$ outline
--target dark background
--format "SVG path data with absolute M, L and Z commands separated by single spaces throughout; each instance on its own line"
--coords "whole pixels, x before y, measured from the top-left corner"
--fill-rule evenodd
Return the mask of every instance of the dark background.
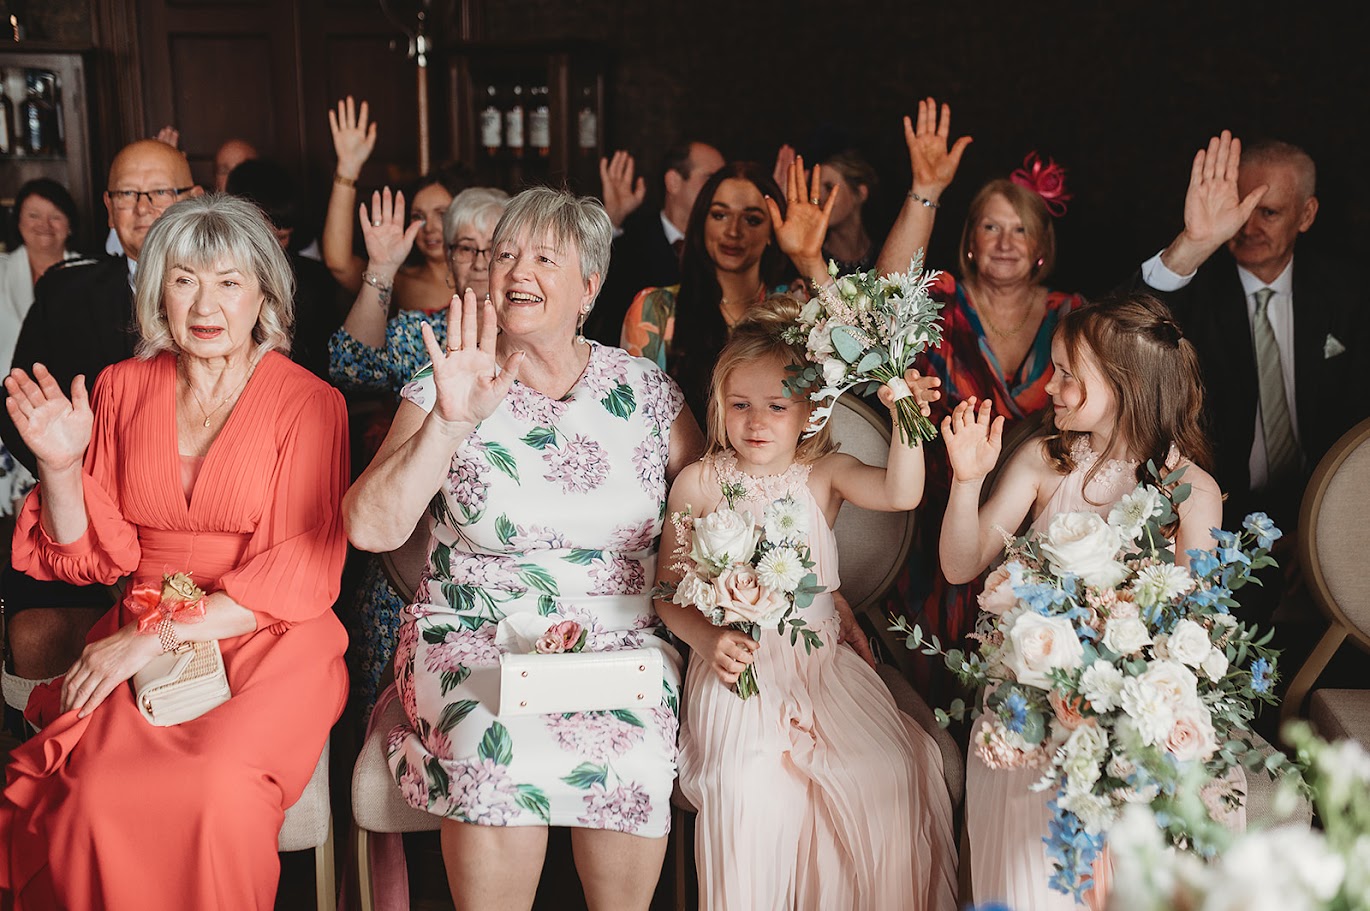
M 1365 157 L 1368 13 L 1360 4 L 1234 2 L 1070 3 L 965 3 L 877 2 L 828 4 L 751 0 L 433 0 L 428 11 L 438 61 L 459 35 L 493 41 L 548 41 L 593 44 L 607 53 L 606 145 L 630 149 L 654 176 L 664 147 L 680 135 L 696 136 L 717 144 L 728 157 L 771 161 L 781 141 L 814 148 L 849 141 L 877 166 L 884 184 L 867 208 L 867 222 L 882 230 L 896 211 L 909 180 L 900 120 L 926 94 L 953 105 L 953 134 L 975 137 L 942 210 L 929 264 L 949 265 L 969 197 L 984 180 L 1009 173 L 1033 149 L 1065 165 L 1073 201 L 1057 227 L 1061 255 L 1053 285 L 1094 295 L 1105 290 L 1175 235 L 1192 153 L 1224 126 L 1244 138 L 1278 136 L 1305 146 L 1319 164 L 1320 215 L 1306 242 L 1354 258 L 1370 239 L 1370 187 Z M 244 131 L 299 173 L 317 202 L 325 198 L 333 160 L 324 111 L 329 101 L 348 91 L 371 97 L 384 129 L 369 181 L 385 182 L 415 168 L 413 63 L 389 44 L 399 33 L 374 2 L 361 0 L 29 0 L 30 36 L 95 46 L 97 77 L 129 82 L 99 112 L 105 145 L 115 149 L 138 124 L 148 134 L 177 116 L 197 177 L 208 178 L 208 159 L 221 139 Z M 193 53 L 204 86 L 166 85 L 178 64 L 166 33 L 190 28 L 203 42 L 255 31 L 252 42 L 219 41 L 215 66 Z M 241 48 L 276 61 L 272 78 L 222 78 Z M 440 127 L 452 94 L 436 75 L 430 92 Z M 395 17 L 412 22 L 419 3 L 391 2 Z M 440 128 L 435 131 L 434 162 L 452 157 Z M 97 185 L 109 152 L 97 152 Z

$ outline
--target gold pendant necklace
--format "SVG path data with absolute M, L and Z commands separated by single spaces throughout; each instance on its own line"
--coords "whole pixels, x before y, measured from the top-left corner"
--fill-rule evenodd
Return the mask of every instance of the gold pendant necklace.
M 1006 330 L 997 325 L 989 315 L 988 307 L 975 307 L 976 311 L 985 325 L 992 331 L 1006 339 L 1016 336 L 1024 327 L 1035 311 L 1036 307 L 1036 296 L 1035 291 L 1028 304 L 1022 317 L 1014 327 Z
M 188 376 L 186 376 L 187 387 L 192 395 L 203 416 L 203 426 L 208 429 L 211 425 L 211 419 L 225 404 L 243 389 L 255 369 L 255 363 L 249 369 L 243 380 L 212 409 L 207 411 L 204 406 Z
M 757 291 L 752 300 L 743 306 L 742 310 L 735 319 L 731 318 L 729 310 L 730 304 L 729 299 L 721 297 L 719 307 L 726 326 L 731 329 L 743 318 L 752 304 L 759 303 L 764 300 L 766 287 L 763 280 L 758 286 Z

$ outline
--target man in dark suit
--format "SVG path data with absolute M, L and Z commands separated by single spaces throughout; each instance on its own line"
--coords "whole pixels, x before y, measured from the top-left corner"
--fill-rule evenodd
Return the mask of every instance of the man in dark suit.
M 715 147 L 698 141 L 686 141 L 673 146 L 666 155 L 662 180 L 663 204 L 660 210 L 642 208 L 646 185 L 641 178 L 633 179 L 633 159 L 627 152 L 617 152 L 611 160 L 601 160 L 602 197 L 615 229 L 610 269 L 585 328 L 585 335 L 607 345 L 619 346 L 624 317 L 636 294 L 644 288 L 675 284 L 680 281 L 679 254 L 691 211 L 701 187 L 726 161 Z
M 1246 615 L 1263 624 L 1269 623 L 1284 591 L 1296 580 L 1295 540 L 1299 505 L 1311 470 L 1341 435 L 1370 412 L 1370 373 L 1364 366 L 1370 351 L 1370 300 L 1356 273 L 1343 265 L 1305 252 L 1295 257 L 1295 241 L 1312 226 L 1318 211 L 1315 164 L 1305 151 L 1287 143 L 1265 142 L 1243 149 L 1226 130 L 1195 157 L 1185 201 L 1184 229 L 1167 248 L 1144 264 L 1133 285 L 1164 298 L 1200 355 L 1215 459 L 1215 477 L 1227 497 L 1223 526 L 1237 530 L 1248 512 L 1265 511 L 1285 533 L 1274 552 L 1283 570 L 1262 574 L 1265 587 L 1247 586 L 1239 595 Z M 1317 622 L 1292 602 L 1279 619 L 1291 629 L 1277 628 L 1277 644 L 1293 649 L 1283 666 L 1286 679 L 1298 667 L 1312 631 L 1298 629 L 1302 621 Z
M 77 374 L 84 376 L 89 390 L 101 369 L 133 355 L 138 334 L 134 319 L 132 286 L 139 256 L 150 225 L 175 201 L 204 193 L 194 182 L 185 155 L 165 142 L 149 139 L 132 143 L 119 152 L 111 165 L 104 199 L 111 225 L 126 255 L 75 260 L 49 270 L 34 288 L 34 302 L 21 328 L 13 360 L 14 366 L 32 372 L 35 363 L 42 363 L 67 392 Z M 16 572 L 11 565 L 4 571 L 3 590 L 6 605 L 10 671 L 22 677 L 41 678 L 63 673 L 79 655 L 88 629 L 111 601 L 102 586 L 78 587 L 59 582 L 40 582 Z M 22 440 L 7 409 L 0 413 L 0 436 L 14 457 L 37 475 L 37 461 Z

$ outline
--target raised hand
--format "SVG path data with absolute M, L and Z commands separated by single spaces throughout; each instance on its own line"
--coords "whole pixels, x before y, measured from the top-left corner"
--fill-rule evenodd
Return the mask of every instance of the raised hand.
M 778 150 L 773 170 L 773 179 L 778 186 L 784 186 L 796 157 L 796 150 L 790 144 L 782 144 Z
M 1238 181 L 1241 151 L 1241 141 L 1225 129 L 1220 135 L 1211 138 L 1206 149 L 1201 149 L 1195 154 L 1184 206 L 1184 233 L 1189 241 L 1205 247 L 1217 247 L 1238 233 L 1268 189 L 1266 184 L 1256 188 L 1244 198 L 1239 197 Z
M 923 376 L 917 369 L 910 368 L 904 373 L 903 382 L 909 389 L 923 416 L 928 417 L 931 413 L 930 404 L 940 399 L 942 394 L 938 390 L 941 384 L 941 379 L 934 375 Z M 895 391 L 889 382 L 879 388 L 877 395 L 879 399 L 893 414 L 895 406 Z
M 370 210 L 365 203 L 359 206 L 359 216 L 371 270 L 394 275 L 411 251 L 415 238 L 424 225 L 418 219 L 407 225 L 404 220 L 405 213 L 403 192 L 393 192 L 387 187 L 381 192 L 373 192 Z
M 776 241 L 781 250 L 789 256 L 805 279 L 826 276 L 826 266 L 823 261 L 822 248 L 832 210 L 843 186 L 839 183 L 834 186 L 825 204 L 819 205 L 822 191 L 821 166 L 815 165 L 810 180 L 810 187 L 805 188 L 803 156 L 797 156 L 790 167 L 784 185 L 787 208 L 782 218 L 777 202 L 767 197 L 766 204 L 769 212 Z
M 903 118 L 905 141 L 909 154 L 914 190 L 935 202 L 942 192 L 953 180 L 965 149 L 973 140 L 969 135 L 961 137 L 948 149 L 950 122 L 950 107 L 944 103 L 941 108 L 939 121 L 937 104 L 931 96 L 919 101 L 916 125 L 907 115 Z
M 171 125 L 166 125 L 161 128 L 154 138 L 159 141 L 175 149 L 179 149 L 179 130 Z
M 354 180 L 359 176 L 361 169 L 372 153 L 376 140 L 376 124 L 368 121 L 368 104 L 363 100 L 358 109 L 351 95 L 344 100 L 338 102 L 336 111 L 330 110 L 328 115 L 337 161 L 337 172 L 340 176 Z
M 44 468 L 56 472 L 80 464 L 91 439 L 93 424 L 93 412 L 89 405 L 84 376 L 79 375 L 73 380 L 70 400 L 65 396 L 56 380 L 43 364 L 35 364 L 32 378 L 22 369 L 14 368 L 3 382 L 7 393 L 6 408 L 22 438 Z
M 987 398 L 976 407 L 977 399 L 972 396 L 959 404 L 942 422 L 941 430 L 955 482 L 962 482 L 984 479 L 996 466 L 1001 451 L 1004 420 L 1003 416 L 993 417 L 993 402 Z
M 613 226 L 617 229 L 643 203 L 646 193 L 645 181 L 640 175 L 634 179 L 635 161 L 632 154 L 620 149 L 609 159 L 601 158 L 599 165 L 602 188 L 602 201 Z
M 522 351 L 513 352 L 497 369 L 496 345 L 498 333 L 495 305 L 489 300 L 478 306 L 474 291 L 467 289 L 462 297 L 453 296 L 447 315 L 447 348 L 440 347 L 429 323 L 423 323 L 421 329 L 424 344 L 432 365 L 437 399 L 431 414 L 445 423 L 471 428 L 494 412 L 512 386 L 525 355 Z

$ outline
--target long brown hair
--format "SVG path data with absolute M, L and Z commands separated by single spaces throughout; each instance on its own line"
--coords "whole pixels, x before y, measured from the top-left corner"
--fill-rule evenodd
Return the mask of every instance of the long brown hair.
M 1149 459 L 1161 470 L 1169 461 L 1172 444 L 1180 455 L 1207 471 L 1212 467 L 1212 454 L 1203 423 L 1204 390 L 1197 352 L 1161 301 L 1145 293 L 1107 297 L 1074 310 L 1061 319 L 1055 331 L 1073 363 L 1078 364 L 1082 353 L 1088 351 L 1097 365 L 1099 378 L 1111 388 L 1117 407 L 1117 423 L 1105 449 L 1105 453 L 1120 436 L 1139 459 L 1137 481 L 1150 481 L 1145 465 Z M 1056 429 L 1054 416 L 1048 420 L 1047 452 L 1052 466 L 1065 475 L 1075 467 L 1071 446 L 1083 433 Z M 1085 484 L 1105 462 L 1101 458 L 1090 471 Z
M 728 450 L 724 390 L 728 377 L 739 365 L 763 359 L 774 359 L 783 365 L 801 365 L 806 363 L 803 349 L 786 341 L 782 336 L 785 330 L 796 325 L 801 305 L 789 294 L 775 294 L 750 308 L 735 327 L 715 362 L 709 392 L 706 423 L 707 439 L 706 456 Z M 820 431 L 799 441 L 795 453 L 796 462 L 813 462 L 839 448 L 831 437 L 830 425 L 826 425 Z M 791 395 L 797 398 L 803 394 L 795 392 Z

